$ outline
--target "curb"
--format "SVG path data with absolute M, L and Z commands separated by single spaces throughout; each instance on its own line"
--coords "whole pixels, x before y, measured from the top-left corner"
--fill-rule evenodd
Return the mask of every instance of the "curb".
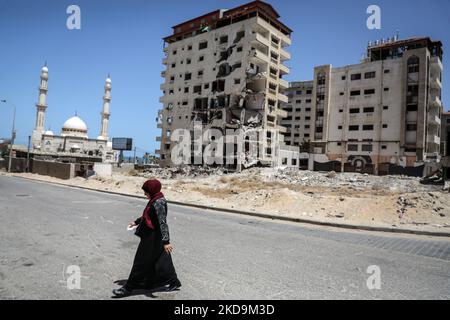
M 338 223 L 290 217 L 279 216 L 271 214 L 246 211 L 233 209 L 213 207 L 204 205 L 168 200 L 167 203 L 181 206 L 197 208 L 205 210 L 210 210 L 230 213 L 256 217 L 274 220 L 278 220 L 299 223 L 332 227 L 344 229 L 348 229 L 370 231 L 391 233 L 410 234 L 428 236 L 445 237 L 450 238 L 450 232 L 427 231 L 423 230 L 417 230 L 402 228 L 387 227 Z M 140 199 L 145 199 L 145 197 L 141 196 L 111 191 L 102 190 L 86 187 L 69 185 L 62 183 L 39 180 L 15 175 L 10 175 L 11 177 L 20 178 L 26 180 L 74 188 L 121 196 L 130 197 Z

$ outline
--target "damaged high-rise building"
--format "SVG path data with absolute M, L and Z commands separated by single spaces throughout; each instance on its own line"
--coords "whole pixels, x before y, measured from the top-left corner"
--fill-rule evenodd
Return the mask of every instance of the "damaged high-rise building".
M 173 164 L 171 153 L 176 143 L 170 139 L 176 129 L 194 130 L 194 124 L 201 123 L 202 129 L 217 129 L 225 135 L 227 129 L 251 130 L 264 129 L 258 133 L 257 141 L 264 144 L 263 152 L 252 153 L 251 157 L 243 157 L 243 167 L 258 164 L 274 166 L 279 165 L 298 166 L 298 149 L 284 144 L 282 134 L 288 130 L 279 124 L 282 118 L 287 116 L 287 112 L 281 109 L 281 103 L 288 100 L 283 91 L 288 88 L 288 82 L 282 78 L 290 72 L 284 63 L 291 55 L 284 49 L 291 44 L 290 35 L 292 31 L 279 20 L 279 15 L 272 6 L 261 1 L 255 1 L 229 10 L 217 10 L 182 23 L 173 27 L 173 34 L 163 39 L 165 56 L 163 63 L 167 68 L 160 74 L 166 81 L 161 85 L 164 95 L 159 99 L 163 106 L 158 112 L 157 122 L 162 134 L 156 139 L 161 142 L 160 149 L 156 151 L 160 156 L 160 166 L 169 166 Z M 248 154 L 248 141 L 244 140 L 241 145 L 244 155 Z M 233 163 L 229 167 L 237 167 L 237 152 L 235 150 Z M 193 146 L 192 154 L 196 153 Z

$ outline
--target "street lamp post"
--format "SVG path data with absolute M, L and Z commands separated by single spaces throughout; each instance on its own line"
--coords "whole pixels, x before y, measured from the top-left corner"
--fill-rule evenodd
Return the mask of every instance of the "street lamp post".
M 16 108 L 17 107 L 13 104 L 10 105 L 12 105 L 14 109 L 13 118 L 12 132 L 11 137 L 11 143 L 9 155 L 8 172 L 11 172 L 12 157 L 12 153 L 14 144 L 15 136 L 16 136 L 15 127 Z M 0 102 L 7 103 L 8 103 L 7 100 L 0 100 Z

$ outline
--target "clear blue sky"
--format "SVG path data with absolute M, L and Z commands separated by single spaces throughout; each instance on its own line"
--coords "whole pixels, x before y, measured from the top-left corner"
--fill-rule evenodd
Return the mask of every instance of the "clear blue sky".
M 231 8 L 247 1 L 191 0 L 151 1 L 147 0 L 42 0 L 38 1 L 12 0 L 0 0 L 0 98 L 14 102 L 18 108 L 17 121 L 18 142 L 24 144 L 34 127 L 40 68 L 47 60 L 49 69 L 49 89 L 46 125 L 59 134 L 62 124 L 77 111 L 79 116 L 88 124 L 90 137 L 98 137 L 100 128 L 100 115 L 105 77 L 110 71 L 112 80 L 112 91 L 110 136 L 120 136 L 133 137 L 138 148 L 152 152 L 158 147 L 154 137 L 159 133 L 155 121 L 157 111 L 160 107 L 159 98 L 162 94 L 160 90 L 163 52 L 163 38 L 172 32 L 171 26 L 219 8 Z M 313 66 L 330 63 L 335 66 L 357 63 L 364 51 L 368 41 L 393 36 L 398 29 L 402 38 L 417 36 L 429 36 L 442 41 L 444 45 L 443 101 L 447 110 L 450 104 L 450 82 L 448 78 L 450 31 L 450 0 L 428 0 L 370 1 L 360 0 L 298 1 L 279 0 L 270 2 L 281 15 L 281 20 L 293 30 L 293 44 L 289 49 L 293 58 L 286 64 L 292 69 L 287 81 L 312 79 Z M 366 26 L 366 9 L 371 3 L 381 6 L 382 21 L 381 30 L 369 30 Z M 72 3 L 81 7 L 81 30 L 67 30 L 66 25 L 66 9 Z M 0 137 L 10 137 L 12 108 L 0 103 Z

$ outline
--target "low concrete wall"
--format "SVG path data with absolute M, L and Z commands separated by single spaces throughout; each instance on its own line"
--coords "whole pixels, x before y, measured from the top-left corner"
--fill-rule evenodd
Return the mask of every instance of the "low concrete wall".
M 12 157 L 11 166 L 11 172 L 15 172 L 17 173 L 26 171 L 27 163 L 27 159 L 25 158 L 18 158 Z M 4 160 L 0 161 L 0 168 L 2 168 L 8 170 L 9 162 L 9 157 L 4 157 Z
M 112 176 L 112 164 L 102 163 L 94 163 L 94 165 L 93 169 L 96 175 L 105 177 L 109 177 Z
M 46 161 L 37 160 L 33 160 L 32 167 L 32 173 L 33 173 L 55 177 L 61 179 L 69 179 L 74 178 L 75 174 L 75 164 L 71 163 L 65 163 Z

